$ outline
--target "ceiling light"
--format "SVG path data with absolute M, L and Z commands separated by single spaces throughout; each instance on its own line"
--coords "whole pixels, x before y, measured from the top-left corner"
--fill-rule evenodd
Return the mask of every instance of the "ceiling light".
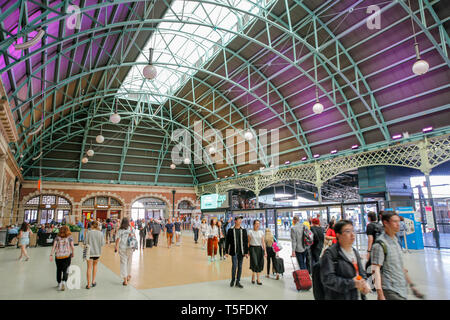
M 44 36 L 45 32 L 43 29 L 39 29 L 36 35 L 30 40 L 26 42 L 19 44 L 14 45 L 14 47 L 16 50 L 20 50 L 27 49 L 33 46 L 39 42 L 42 38 Z
M 303 161 L 307 160 L 307 159 L 306 155 L 305 157 L 302 157 L 301 160 Z
M 111 115 L 110 118 L 110 122 L 115 123 L 113 124 L 118 124 L 120 122 L 121 118 L 119 114 L 117 113 L 115 113 Z
M 184 160 L 184 164 L 189 165 L 191 162 L 190 158 L 185 158 Z
M 261 167 L 258 169 L 263 170 L 265 169 L 265 167 Z
M 90 149 L 85 153 L 90 157 L 92 157 L 94 154 L 94 150 Z
M 157 75 L 157 71 L 156 67 L 152 64 L 153 48 L 150 48 L 149 51 L 149 64 L 143 68 L 143 74 L 146 79 L 151 80 L 155 79 Z
M 244 138 L 248 141 L 253 139 L 253 132 L 252 134 L 251 130 L 247 130 L 244 135 Z
M 426 127 L 422 129 L 422 132 L 425 132 L 423 133 L 433 131 L 433 127 L 431 126 L 427 127 Z
M 358 145 L 356 144 L 354 145 L 352 145 L 351 149 L 357 149 L 358 147 Z
M 337 152 L 337 150 L 335 149 L 333 150 L 331 150 L 331 154 L 336 154 Z
M 170 167 L 172 170 L 176 168 L 176 165 L 172 163 L 170 166 Z
M 104 136 L 102 134 L 102 124 L 101 126 L 100 133 L 96 138 L 96 142 L 100 144 L 104 142 Z
M 83 157 L 82 159 L 82 163 L 85 164 L 88 162 L 88 158 L 87 157 Z
M 23 158 L 25 156 L 22 154 L 20 154 L 20 158 Z
M 321 114 L 323 112 L 324 108 L 322 104 L 318 101 L 313 105 L 313 112 L 316 114 Z
M 321 156 L 318 154 L 314 154 L 314 156 L 312 157 L 317 158 Z
M 110 122 L 114 123 L 115 124 L 119 123 L 121 119 L 120 115 L 118 113 L 118 102 L 116 99 L 116 102 L 115 113 L 110 116 Z
M 250 172 L 248 173 L 252 172 L 251 168 L 248 172 Z
M 285 162 L 286 165 L 291 163 L 290 162 L 289 160 Z
M 397 139 L 401 139 L 402 138 L 402 134 L 397 134 L 393 136 L 392 135 L 392 139 L 397 140 Z
M 100 134 L 100 136 L 99 134 L 96 138 L 96 142 L 100 144 L 104 142 L 104 136 Z
M 227 178 L 228 176 L 227 175 L 223 178 Z
M 210 155 L 213 155 L 216 151 L 215 147 L 211 146 L 208 151 L 209 151 Z
M 422 75 L 426 73 L 429 69 L 429 65 L 425 60 L 419 59 L 413 64 L 412 71 L 417 75 Z

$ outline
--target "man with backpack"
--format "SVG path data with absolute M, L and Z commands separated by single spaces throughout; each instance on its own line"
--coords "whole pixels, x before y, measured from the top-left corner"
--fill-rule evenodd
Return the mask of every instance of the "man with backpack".
M 292 254 L 292 257 L 296 257 L 301 270 L 307 269 L 306 260 L 307 250 L 308 246 L 312 245 L 313 236 L 310 230 L 304 225 L 299 222 L 299 217 L 294 215 L 293 221 L 293 225 L 291 229 Z
M 383 231 L 383 226 L 379 223 L 377 223 L 377 218 L 375 213 L 373 212 L 369 212 L 368 215 L 369 223 L 366 228 L 366 233 L 368 237 L 367 261 L 369 262 L 372 248 L 372 246 L 375 242 L 377 239 L 377 237 L 381 235 Z M 383 211 L 379 212 L 382 213 Z
M 417 290 L 408 275 L 408 270 L 404 268 L 402 252 L 401 248 L 396 237 L 396 233 L 400 230 L 400 217 L 394 212 L 384 212 L 382 216 L 382 220 L 384 228 L 384 232 L 379 236 L 375 242 L 371 253 L 372 269 L 374 273 L 376 293 L 377 291 L 378 300 L 407 300 L 408 292 L 408 284 L 414 295 L 419 298 L 424 298 L 424 295 Z

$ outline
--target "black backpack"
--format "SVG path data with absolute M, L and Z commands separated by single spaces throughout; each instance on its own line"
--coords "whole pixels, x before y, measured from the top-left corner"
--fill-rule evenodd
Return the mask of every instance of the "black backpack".
M 314 299 L 317 300 L 325 300 L 325 292 L 323 284 L 321 280 L 320 274 L 321 262 L 322 258 L 320 258 L 318 262 L 315 263 L 312 267 L 312 277 L 313 291 Z M 335 257 L 333 254 L 334 251 L 331 251 L 327 249 L 326 251 L 330 252 L 332 255 L 333 262 L 337 262 L 337 254 Z
M 374 222 L 371 222 L 374 224 L 375 228 L 374 242 L 372 243 L 375 243 L 379 236 L 383 233 L 384 229 L 382 225 L 378 223 Z

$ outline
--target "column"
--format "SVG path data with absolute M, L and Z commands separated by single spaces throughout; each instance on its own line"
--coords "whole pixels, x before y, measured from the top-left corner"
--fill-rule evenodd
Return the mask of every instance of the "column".
M 437 223 L 436 218 L 434 203 L 433 197 L 432 195 L 431 184 L 430 180 L 429 173 L 426 173 L 425 176 L 427 187 L 428 198 L 428 202 L 432 209 L 432 214 L 434 222 L 434 227 L 433 236 L 434 236 L 437 248 L 440 249 L 440 241 Z M 429 223 L 427 220 L 427 224 Z

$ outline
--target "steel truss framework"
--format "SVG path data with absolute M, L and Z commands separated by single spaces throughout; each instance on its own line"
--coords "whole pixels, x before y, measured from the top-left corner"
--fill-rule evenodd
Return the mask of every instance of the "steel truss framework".
M 200 185 L 195 187 L 196 192 L 198 196 L 210 193 L 223 193 L 229 190 L 238 189 L 245 189 L 254 192 L 257 196 L 263 189 L 281 181 L 294 180 L 300 180 L 309 182 L 314 184 L 319 188 L 328 180 L 338 175 L 348 171 L 363 167 L 382 165 L 386 165 L 406 167 L 420 170 L 425 174 L 429 175 L 433 168 L 445 162 L 450 160 L 450 135 L 446 135 L 435 137 L 418 141 L 391 146 L 375 150 L 321 161 L 275 170 L 269 170 L 265 173 L 256 174 L 249 176 L 240 178 L 230 179 L 224 182 Z
M 273 6 L 264 0 L 251 1 L 259 10 L 258 14 L 242 11 L 225 1 L 208 1 L 192 0 L 193 2 L 211 4 L 238 14 L 244 13 L 236 30 L 223 30 L 247 42 L 242 48 L 233 51 L 226 43 L 216 42 L 217 51 L 214 57 L 195 66 L 189 66 L 174 52 L 170 52 L 183 67 L 193 69 L 196 73 L 184 81 L 183 86 L 191 89 L 183 96 L 176 90 L 167 95 L 156 92 L 151 93 L 168 100 L 164 105 L 152 105 L 141 100 L 136 102 L 122 101 L 120 114 L 135 124 L 125 129 L 118 179 L 119 183 L 123 174 L 132 174 L 124 169 L 129 150 L 137 150 L 132 144 L 138 134 L 135 129 L 141 126 L 155 126 L 167 135 L 159 144 L 158 164 L 154 183 L 158 183 L 158 176 L 180 176 L 174 173 L 161 173 L 170 143 L 166 137 L 176 128 L 185 128 L 192 132 L 193 126 L 191 119 L 198 119 L 205 123 L 205 129 L 221 125 L 233 129 L 260 127 L 275 119 L 283 123 L 279 128 L 288 130 L 289 136 L 281 139 L 280 143 L 294 138 L 297 144 L 280 151 L 279 155 L 302 151 L 311 159 L 311 147 L 346 137 L 355 137 L 361 147 L 375 147 L 392 142 L 388 126 L 405 121 L 405 117 L 385 121 L 382 111 L 394 105 L 450 87 L 446 85 L 388 105 L 380 105 L 375 95 L 380 91 L 412 79 L 413 75 L 373 90 L 366 78 L 376 76 L 384 70 L 364 74 L 359 66 L 367 57 L 357 62 L 349 52 L 412 17 L 419 29 L 417 34 L 425 37 L 432 43 L 432 47 L 422 49 L 422 53 L 436 51 L 444 63 L 432 66 L 432 70 L 450 66 L 447 51 L 450 41 L 443 24 L 449 19 L 440 20 L 432 7 L 441 1 L 419 0 L 419 6 L 412 11 L 403 1 L 393 1 L 381 6 L 381 14 L 396 6 L 405 12 L 404 17 L 349 47 L 343 44 L 342 39 L 367 21 L 363 19 L 347 30 L 338 34 L 333 33 L 331 24 L 344 16 L 347 11 L 362 5 L 363 1 L 356 1 L 329 21 L 323 22 L 321 15 L 334 7 L 337 2 L 325 1 L 313 10 L 303 1 L 277 1 L 278 14 L 273 13 Z M 11 88 L 8 97 L 17 116 L 17 127 L 21 140 L 14 146 L 17 150 L 16 159 L 27 175 L 38 163 L 31 159 L 40 153 L 38 137 L 27 138 L 27 134 L 41 125 L 36 112 L 44 108 L 45 144 L 43 157 L 72 137 L 82 137 L 79 160 L 83 157 L 91 129 L 98 129 L 112 111 L 117 97 L 115 82 L 123 84 L 118 74 L 121 68 L 128 68 L 137 63 L 126 62 L 131 48 L 142 50 L 134 41 L 141 32 L 178 33 L 201 45 L 202 37 L 181 32 L 148 27 L 163 22 L 198 25 L 214 29 L 219 27 L 208 21 L 200 22 L 184 21 L 183 17 L 161 18 L 149 18 L 153 8 L 151 1 L 136 1 L 131 5 L 125 0 L 100 1 L 94 5 L 86 5 L 85 0 L 80 2 L 80 13 L 83 19 L 91 22 L 90 28 L 68 35 L 65 22 L 69 1 L 64 1 L 52 6 L 45 0 L 40 3 L 33 1 L 18 1 L 0 13 L 0 51 L 3 55 L 5 65 L 0 71 L 7 74 Z M 292 95 L 283 94 L 275 79 L 291 68 L 301 74 L 290 81 L 304 80 L 308 83 L 299 90 L 305 93 L 317 86 L 320 92 L 319 98 L 330 100 L 329 110 L 337 110 L 342 118 L 309 130 L 303 128 L 301 123 L 314 115 L 298 116 L 296 112 L 302 107 L 310 106 L 313 99 L 294 105 L 288 102 Z M 39 29 L 48 27 L 53 23 L 59 23 L 59 37 L 46 34 L 41 42 L 41 47 L 35 50 L 27 50 L 17 59 L 7 51 L 16 39 Z M 229 168 L 236 177 L 239 164 L 233 162 L 228 167 L 218 168 L 210 164 L 189 167 L 194 186 L 198 184 L 198 178 L 207 177 L 214 179 Z M 240 98 L 251 97 L 247 104 L 258 103 L 272 115 L 261 121 L 250 121 L 244 114 Z M 346 123 L 350 131 L 337 136 L 310 142 L 306 136 L 341 123 Z M 265 53 L 274 55 L 269 62 L 282 60 L 283 65 L 276 73 L 266 75 L 256 63 Z M 302 179 L 319 184 L 329 179 L 326 167 L 320 167 L 319 179 L 314 165 L 306 165 Z M 111 51 L 101 51 L 107 58 L 106 64 L 99 66 L 100 51 L 92 62 L 87 63 L 94 45 L 100 48 L 112 37 L 118 37 Z M 17 34 L 11 34 L 2 22 L 16 10 L 20 10 Z M 381 142 L 368 144 L 363 134 L 377 129 L 383 137 Z M 420 117 L 449 109 L 449 104 L 444 104 L 407 117 Z M 266 185 L 267 176 L 262 176 L 250 185 L 256 192 Z M 15 78 L 14 69 L 23 63 L 26 65 L 26 73 L 20 81 Z M 293 24 L 292 10 L 299 8 L 307 13 L 305 17 Z M 65 79 L 60 79 L 60 65 L 62 58 L 70 62 Z M 225 70 L 213 69 L 209 63 L 221 55 Z M 82 181 L 81 172 L 91 172 L 78 161 L 72 169 L 77 170 L 77 180 Z M 29 2 L 39 6 L 41 11 L 29 21 Z M 245 58 L 245 50 L 253 46 L 263 49 L 250 58 Z M 45 71 L 54 62 L 56 66 L 55 79 L 49 79 Z M 122 21 L 117 21 L 120 5 L 127 7 L 127 17 Z M 86 44 L 81 62 L 75 58 L 76 48 Z M 359 120 L 368 115 L 374 124 L 362 128 Z M 310 24 L 312 32 L 303 38 L 298 32 Z M 223 85 L 240 93 L 229 97 L 222 89 Z M 245 32 L 258 24 L 260 29 L 255 35 L 249 36 Z M 99 21 L 99 15 L 109 9 L 108 22 Z M 362 104 L 366 111 L 356 113 L 353 106 L 356 102 Z M 37 67 L 31 65 L 31 58 L 41 56 L 41 64 Z M 319 33 L 325 33 L 330 40 L 319 44 Z M 335 46 L 335 55 L 325 55 L 323 50 Z M 317 82 L 313 75 L 318 67 L 323 75 Z M 33 83 L 40 80 L 42 91 L 33 90 Z M 235 69 L 228 66 L 232 59 L 240 61 Z M 174 115 L 171 109 L 178 106 L 184 109 Z M 175 65 L 160 63 L 158 67 L 175 68 Z M 27 98 L 21 98 L 20 92 L 27 87 Z M 411 35 L 394 45 L 412 41 Z M 93 78 L 96 73 L 102 73 L 100 78 L 95 84 Z M 57 95 L 62 95 L 63 101 L 60 105 L 56 103 Z M 241 74 L 247 74 L 246 81 L 237 81 Z M 398 61 L 388 67 L 394 68 L 405 61 Z M 267 36 L 266 43 L 258 40 L 263 34 Z M 308 61 L 315 62 L 312 67 L 302 65 Z M 427 23 L 426 14 L 431 16 L 433 23 Z M 229 117 L 219 116 L 220 111 L 228 113 Z M 439 33 L 439 43 L 431 33 Z M 238 120 L 231 119 L 232 114 L 240 115 Z M 282 111 L 272 108 L 281 103 Z M 47 98 L 52 98 L 51 106 L 47 106 Z M 79 73 L 71 73 L 74 67 L 79 69 Z M 169 11 L 170 1 L 164 1 Z M 345 60 L 349 63 L 345 66 L 339 64 Z M 262 81 L 251 81 L 255 76 Z M 116 173 L 110 170 L 102 170 L 106 173 Z M 63 132 L 63 137 L 53 138 Z M 204 174 L 196 172 L 205 168 Z M 144 2 L 144 9 L 137 9 Z M 75 86 L 70 94 L 69 86 Z M 304 47 L 308 52 L 301 54 Z M 86 94 L 79 94 L 82 88 Z M 269 164 L 266 157 L 263 162 Z M 56 52 L 49 54 L 56 47 Z

